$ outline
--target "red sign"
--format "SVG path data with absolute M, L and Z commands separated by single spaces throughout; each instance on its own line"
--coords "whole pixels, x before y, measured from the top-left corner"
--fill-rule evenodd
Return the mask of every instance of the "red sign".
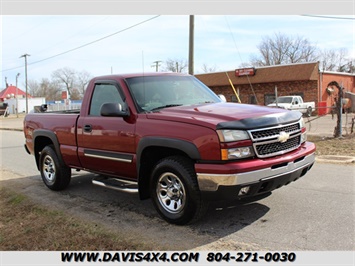
M 64 100 L 68 98 L 67 95 L 67 91 L 62 91 L 62 99 Z
M 237 69 L 235 70 L 235 74 L 237 77 L 242 76 L 254 76 L 256 71 L 255 72 L 255 68 L 245 68 L 241 69 Z

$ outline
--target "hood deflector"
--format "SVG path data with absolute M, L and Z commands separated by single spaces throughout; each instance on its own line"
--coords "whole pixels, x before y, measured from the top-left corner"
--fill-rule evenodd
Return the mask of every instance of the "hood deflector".
M 234 129 L 245 130 L 263 128 L 267 127 L 271 127 L 294 122 L 298 121 L 302 117 L 302 113 L 295 111 L 291 111 L 283 113 L 277 113 L 263 116 L 247 118 L 241 120 L 237 120 L 225 122 L 222 122 L 217 125 L 216 129 Z

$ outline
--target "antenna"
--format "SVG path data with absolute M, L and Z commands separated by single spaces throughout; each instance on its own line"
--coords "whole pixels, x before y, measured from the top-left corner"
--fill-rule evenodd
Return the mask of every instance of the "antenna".
M 146 95 L 145 90 L 146 90 L 145 85 L 145 78 L 144 63 L 144 52 L 142 49 L 142 63 L 143 79 L 143 93 L 144 103 L 146 99 Z
M 145 72 L 144 69 L 144 52 L 142 49 L 142 67 L 143 77 Z

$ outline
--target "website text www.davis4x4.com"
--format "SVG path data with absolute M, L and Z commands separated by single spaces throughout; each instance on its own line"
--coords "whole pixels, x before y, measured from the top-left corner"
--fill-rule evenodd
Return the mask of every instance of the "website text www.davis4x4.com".
M 148 263 L 161 262 L 167 263 L 171 262 L 200 263 L 198 262 L 204 263 L 233 262 L 237 263 L 244 262 L 296 262 L 296 254 L 293 252 L 275 252 L 273 253 L 269 252 L 260 254 L 257 252 L 203 252 L 203 254 L 199 252 L 61 252 L 61 258 L 62 262 L 99 262 L 122 263 L 129 263 L 144 262 Z

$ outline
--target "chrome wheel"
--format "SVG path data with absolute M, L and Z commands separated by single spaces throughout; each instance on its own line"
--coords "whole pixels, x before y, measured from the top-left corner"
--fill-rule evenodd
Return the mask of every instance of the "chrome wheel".
M 168 172 L 162 174 L 159 178 L 156 189 L 156 194 L 160 204 L 167 212 L 172 213 L 177 213 L 181 212 L 184 208 L 186 201 L 186 196 L 185 189 L 181 181 L 175 174 Z
M 164 158 L 157 163 L 152 172 L 149 186 L 149 190 L 154 206 L 163 219 L 171 223 L 179 225 L 182 225 L 196 221 L 201 217 L 207 209 L 208 204 L 205 204 L 201 197 L 201 193 L 199 190 L 195 171 L 193 161 L 185 157 L 176 155 Z
M 48 183 L 48 184 L 52 184 L 55 182 L 56 174 L 56 169 L 54 161 L 51 156 L 47 155 L 46 155 L 43 160 L 43 166 L 42 164 L 43 169 L 43 173 L 44 177 Z
M 57 154 L 53 145 L 49 145 L 44 147 L 40 154 L 39 161 L 40 170 L 42 179 L 46 186 L 51 189 L 57 191 L 65 189 L 69 185 L 71 178 L 71 168 L 67 166 L 59 159 Z

